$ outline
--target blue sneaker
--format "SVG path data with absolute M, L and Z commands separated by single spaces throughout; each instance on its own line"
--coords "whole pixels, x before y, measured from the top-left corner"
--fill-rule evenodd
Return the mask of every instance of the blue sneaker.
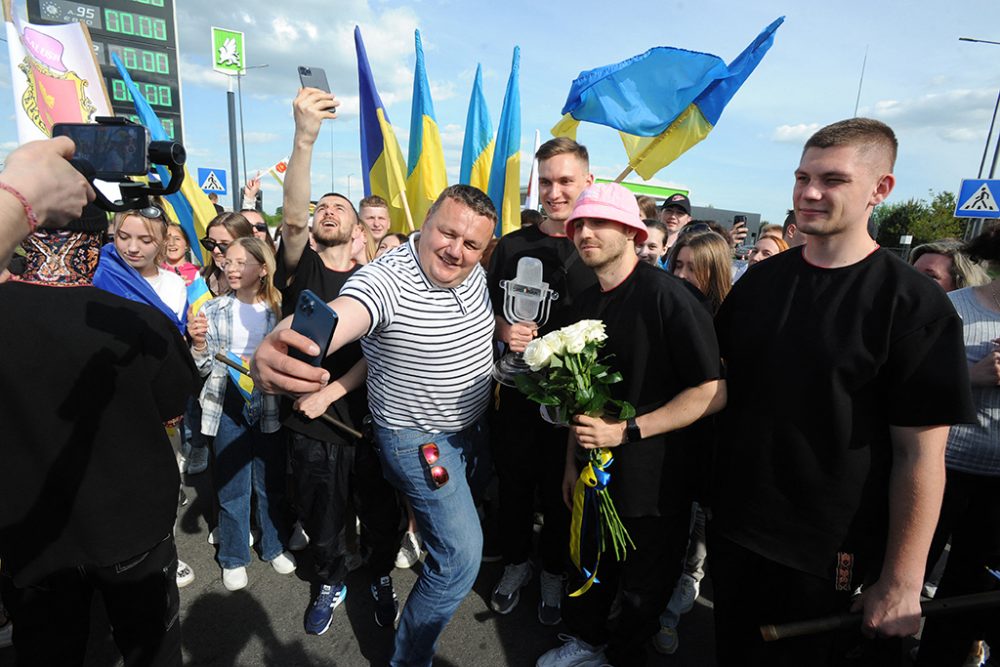
M 312 602 L 305 619 L 305 630 L 307 634 L 320 635 L 326 632 L 332 621 L 334 610 L 346 599 L 347 591 L 346 585 L 341 584 L 337 586 L 323 585 L 314 601 Z

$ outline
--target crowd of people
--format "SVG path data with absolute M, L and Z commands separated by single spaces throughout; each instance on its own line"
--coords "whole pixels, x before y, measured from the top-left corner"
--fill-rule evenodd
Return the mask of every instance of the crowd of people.
M 0 289 L 0 341 L 13 353 L 0 366 L 5 463 L 0 474 L 0 590 L 19 665 L 78 663 L 86 647 L 91 597 L 103 596 L 116 643 L 128 665 L 180 665 L 179 590 L 196 576 L 173 544 L 182 473 L 212 475 L 211 536 L 225 590 L 247 587 L 255 550 L 280 575 L 297 571 L 296 550 L 310 553 L 309 592 L 303 591 L 304 633 L 323 635 L 347 596 L 347 573 L 363 563 L 379 627 L 396 627 L 392 666 L 430 666 L 439 636 L 477 580 L 490 530 L 504 568 L 488 599 L 494 613 L 509 614 L 538 575 L 538 623 L 565 629 L 538 667 L 645 665 L 648 647 L 669 655 L 680 648 L 679 621 L 698 599 L 706 570 L 712 579 L 718 665 L 897 665 L 903 638 L 920 630 L 920 596 L 949 597 L 1000 589 L 1000 501 L 1000 276 L 1000 227 L 966 243 L 946 239 L 915 248 L 907 262 L 875 243 L 868 230 L 869 214 L 893 191 L 896 138 L 881 122 L 854 118 L 820 129 L 804 146 L 785 224 L 761 226 L 746 257 L 738 256 L 750 230 L 692 218 L 691 201 L 682 193 L 658 203 L 615 184 L 595 184 L 586 147 L 566 137 L 547 141 L 537 151 L 541 211 L 524 215 L 522 228 L 494 241 L 497 213 L 487 195 L 467 185 L 446 188 L 411 235 L 390 233 L 389 204 L 375 195 L 355 203 L 333 191 L 311 201 L 311 162 L 321 124 L 337 117 L 333 95 L 306 87 L 293 102 L 295 130 L 277 239 L 253 205 L 261 183 L 248 181 L 242 211 L 218 213 L 201 239 L 191 239 L 156 200 L 110 218 L 94 206 L 90 185 L 67 162 L 74 148 L 66 138 L 30 144 L 12 152 L 0 177 L 0 259 L 5 269 L 18 244 L 22 265 Z M 531 341 L 583 318 L 604 321 L 611 363 L 624 379 L 611 392 L 636 407 L 635 418 L 574 414 L 567 425 L 552 424 L 520 391 L 492 380 L 493 365 L 503 352 L 524 352 Z M 581 596 L 569 596 L 588 575 L 568 563 L 573 490 L 588 448 L 614 452 L 610 495 L 634 546 L 621 561 L 605 553 L 597 583 Z M 917 665 L 980 665 L 1000 626 L 996 607 L 927 620 L 915 658 Z M 525 256 L 541 260 L 544 280 L 558 295 L 545 322 L 507 321 L 504 286 Z M 859 611 L 859 628 L 765 643 L 759 627 L 847 612 Z M 316 295 L 339 315 L 326 350 L 290 327 L 297 302 Z M 392 572 L 422 560 L 422 568 L 405 602 L 394 591 Z M 203 266 L 191 262 L 195 242 L 205 249 Z M 202 284 L 211 298 L 202 304 L 191 296 Z M 52 625 L 55 609 L 73 622 Z M 323 358 L 312 366 L 295 353 Z

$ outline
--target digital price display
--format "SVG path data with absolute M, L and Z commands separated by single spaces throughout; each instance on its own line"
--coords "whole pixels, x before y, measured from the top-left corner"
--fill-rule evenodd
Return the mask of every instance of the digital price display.
M 35 23 L 65 23 L 81 20 L 89 28 L 96 55 L 115 114 L 137 120 L 131 96 L 113 63 L 112 54 L 120 58 L 138 87 L 160 119 L 168 134 L 173 140 L 183 142 L 181 105 L 174 0 L 92 0 L 88 3 L 68 0 L 27 0 L 29 21 Z

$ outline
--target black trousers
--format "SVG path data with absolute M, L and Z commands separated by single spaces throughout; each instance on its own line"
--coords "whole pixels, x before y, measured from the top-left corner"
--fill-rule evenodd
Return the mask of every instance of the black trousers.
M 506 565 L 526 562 L 531 554 L 536 490 L 544 516 L 539 548 L 543 568 L 550 573 L 560 574 L 566 571 L 568 563 L 569 511 L 562 500 L 561 485 L 565 463 L 567 430 L 547 423 L 540 418 L 538 404 L 528 400 L 517 390 L 502 385 L 499 390 L 499 409 L 493 416 L 491 431 L 491 446 L 495 470 L 498 476 L 500 514 L 499 519 L 502 554 Z
M 859 630 L 820 634 L 765 643 L 760 633 L 760 626 L 815 618 L 847 612 L 851 604 L 851 591 L 836 591 L 832 574 L 830 580 L 779 564 L 716 534 L 708 524 L 708 566 L 713 585 L 717 665 L 721 667 L 785 667 L 849 665 L 879 667 L 890 667 L 899 663 L 901 644 L 899 639 L 864 640 Z
M 606 652 L 609 662 L 617 667 L 627 667 L 646 664 L 646 642 L 659 631 L 659 616 L 668 603 L 674 584 L 680 575 L 687 545 L 690 511 L 678 511 L 668 516 L 632 518 L 621 518 L 636 546 L 622 563 L 616 560 L 613 553 L 604 553 L 598 569 L 598 581 L 582 596 L 563 598 L 562 613 L 571 633 L 594 645 L 607 644 Z M 613 631 L 608 629 L 608 615 L 620 586 L 622 591 L 622 612 Z M 570 592 L 578 582 L 570 581 Z
M 53 574 L 36 584 L 22 588 L 15 585 L 12 578 L 6 575 L 0 577 L 4 605 L 14 625 L 13 638 L 17 664 L 21 666 L 57 665 L 62 666 L 83 665 L 90 631 L 91 601 L 95 592 L 101 595 L 108 614 L 114 640 L 129 667 L 164 667 L 181 665 L 181 638 L 179 616 L 179 595 L 176 583 L 177 556 L 173 536 L 168 536 L 151 550 L 110 566 L 83 565 Z
M 939 523 L 932 546 L 930 562 L 936 562 L 950 535 L 951 549 L 935 598 L 939 599 L 1000 589 L 1000 583 L 987 572 L 985 568 L 1000 569 L 1000 477 L 989 477 L 948 470 L 946 488 Z M 974 640 L 984 639 L 993 647 L 1000 647 L 1000 609 L 986 610 L 927 619 L 922 633 L 917 665 L 938 667 L 959 666 L 963 664 Z
M 295 432 L 290 432 L 289 454 L 294 500 L 299 517 L 310 539 L 309 548 L 314 560 L 319 584 L 341 583 L 348 573 L 344 560 L 346 550 L 342 537 L 348 505 L 353 506 L 362 525 L 362 546 L 370 550 L 369 565 L 375 577 L 390 575 L 402 536 L 401 512 L 396 490 L 384 479 L 378 457 L 370 443 L 363 441 L 350 445 L 337 444 L 316 440 Z

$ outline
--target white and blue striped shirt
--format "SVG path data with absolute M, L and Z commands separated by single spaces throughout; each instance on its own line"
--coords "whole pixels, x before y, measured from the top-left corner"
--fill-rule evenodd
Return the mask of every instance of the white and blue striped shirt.
M 370 409 L 376 422 L 383 427 L 393 429 L 413 429 L 426 432 L 457 432 L 472 425 L 487 410 L 491 384 L 494 318 L 486 286 L 485 271 L 478 265 L 458 287 L 442 288 L 434 285 L 420 268 L 414 236 L 408 243 L 362 268 L 346 282 L 340 294 L 356 299 L 368 310 L 373 324 L 360 342 L 369 366 L 367 383 Z

